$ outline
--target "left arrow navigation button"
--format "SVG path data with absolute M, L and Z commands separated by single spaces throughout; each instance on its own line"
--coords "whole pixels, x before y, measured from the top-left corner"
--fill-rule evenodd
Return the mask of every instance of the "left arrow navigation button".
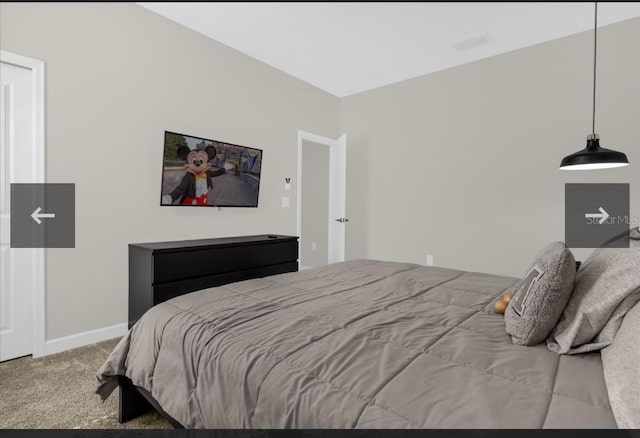
M 55 213 L 40 213 L 41 209 L 41 207 L 37 207 L 31 215 L 32 219 L 38 224 L 40 224 L 43 222 L 39 219 L 54 218 L 55 218 Z
M 75 248 L 75 184 L 69 183 L 12 183 L 10 197 L 10 220 L 11 248 Z

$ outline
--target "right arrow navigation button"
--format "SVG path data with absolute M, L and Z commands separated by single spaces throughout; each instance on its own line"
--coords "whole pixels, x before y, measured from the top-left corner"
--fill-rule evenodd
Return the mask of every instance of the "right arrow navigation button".
M 598 248 L 602 247 L 617 248 L 629 248 L 628 232 L 633 225 L 630 213 L 630 185 L 626 183 L 595 183 L 577 184 L 565 184 L 565 243 L 570 248 Z
M 603 209 L 605 208 L 600 207 L 599 209 L 600 213 L 589 213 L 585 214 L 585 218 L 590 219 L 588 218 L 599 219 L 599 224 L 602 224 L 606 222 L 606 220 L 611 216 Z

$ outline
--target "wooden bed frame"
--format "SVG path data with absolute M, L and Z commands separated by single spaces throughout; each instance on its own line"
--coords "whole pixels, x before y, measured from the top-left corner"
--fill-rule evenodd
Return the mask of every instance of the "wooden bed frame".
M 170 422 L 169 423 L 176 429 L 184 429 L 184 426 L 164 411 L 156 400 L 152 397 L 150 393 L 143 388 L 135 386 L 129 378 L 123 376 L 119 376 L 119 415 L 118 419 L 120 423 L 124 423 L 149 411 L 154 409 Z

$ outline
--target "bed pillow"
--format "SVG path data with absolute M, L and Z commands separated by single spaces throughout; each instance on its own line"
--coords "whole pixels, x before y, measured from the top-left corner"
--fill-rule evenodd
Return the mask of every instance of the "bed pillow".
M 513 343 L 524 345 L 533 345 L 544 341 L 557 323 L 569 299 L 573 286 L 576 273 L 576 263 L 573 255 L 563 242 L 555 242 L 543 249 L 538 255 L 533 265 L 518 285 L 505 313 L 505 319 L 506 331 L 511 337 Z
M 547 340 L 547 347 L 558 354 L 576 354 L 601 349 L 611 344 L 625 315 L 640 299 L 640 231 L 636 228 L 630 231 L 629 248 L 599 248 L 583 263 L 576 275 L 575 286 L 570 299 L 558 323 Z
M 640 304 L 636 304 L 625 316 L 611 345 L 603 349 L 601 353 L 605 381 L 612 411 L 618 427 L 623 428 L 640 428 L 640 341 Z

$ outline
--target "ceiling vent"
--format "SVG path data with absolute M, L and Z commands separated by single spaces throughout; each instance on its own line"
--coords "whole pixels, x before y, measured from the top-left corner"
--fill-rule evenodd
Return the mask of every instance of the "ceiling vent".
M 490 41 L 488 35 L 484 34 L 468 38 L 452 43 L 456 50 L 461 51 L 467 50 L 481 46 L 489 43 Z

